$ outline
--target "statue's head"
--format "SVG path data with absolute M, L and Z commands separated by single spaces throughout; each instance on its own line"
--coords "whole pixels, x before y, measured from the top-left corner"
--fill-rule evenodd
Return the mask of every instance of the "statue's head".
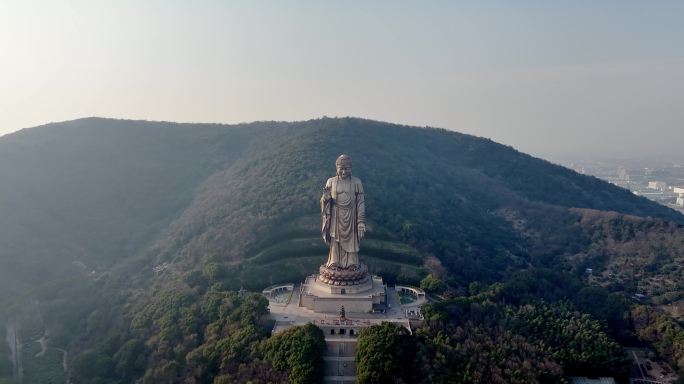
M 342 154 L 337 158 L 336 163 L 336 168 L 338 176 L 344 179 L 351 177 L 352 165 L 351 159 L 347 154 Z

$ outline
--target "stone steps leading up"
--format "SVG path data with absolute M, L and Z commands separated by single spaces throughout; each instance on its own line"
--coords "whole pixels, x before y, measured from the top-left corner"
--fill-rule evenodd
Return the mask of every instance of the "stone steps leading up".
M 356 376 L 324 376 L 323 381 L 327 384 L 354 384 L 356 380 Z

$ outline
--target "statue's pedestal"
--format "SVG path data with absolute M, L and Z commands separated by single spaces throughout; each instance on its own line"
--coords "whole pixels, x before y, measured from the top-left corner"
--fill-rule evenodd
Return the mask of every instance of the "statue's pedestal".
M 351 270 L 339 269 L 321 266 L 320 273 L 308 276 L 302 285 L 298 305 L 312 310 L 318 313 L 331 313 L 338 314 L 343 305 L 346 313 L 368 313 L 376 309 L 384 309 L 386 302 L 386 288 L 380 276 L 370 276 L 365 265 L 359 265 L 359 267 Z

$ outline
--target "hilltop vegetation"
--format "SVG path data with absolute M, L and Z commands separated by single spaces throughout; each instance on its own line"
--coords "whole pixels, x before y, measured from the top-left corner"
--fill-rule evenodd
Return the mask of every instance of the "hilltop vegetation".
M 423 284 L 446 298 L 465 297 L 475 308 L 485 302 L 473 298 L 487 291 L 494 306 L 490 320 L 497 331 L 489 334 L 478 314 L 468 322 L 451 322 L 461 304 L 434 311 L 436 317 L 420 340 L 419 357 L 427 363 L 435 353 L 473 340 L 458 335 L 470 330 L 481 345 L 519 345 L 530 357 L 526 360 L 509 348 L 501 353 L 513 360 L 487 361 L 505 373 L 509 361 L 528 361 L 533 370 L 555 377 L 561 372 L 621 372 L 622 362 L 602 358 L 613 349 L 612 339 L 635 340 L 623 296 L 645 291 L 658 305 L 681 300 L 682 215 L 592 177 L 584 176 L 485 139 L 439 129 L 409 127 L 359 119 L 321 119 L 295 123 L 261 122 L 241 125 L 179 124 L 90 118 L 29 129 L 0 138 L 0 188 L 0 305 L 10 317 L 27 301 L 37 300 L 51 333 L 50 345 L 67 349 L 75 383 L 173 382 L 264 382 L 306 377 L 302 382 L 313 382 L 319 368 L 277 358 L 289 350 L 290 341 L 267 338 L 264 303 L 257 296 L 237 294 L 239 288 L 256 291 L 275 283 L 300 281 L 324 260 L 326 251 L 319 235 L 318 201 L 324 181 L 334 174 L 334 160 L 342 151 L 353 157 L 354 173 L 364 182 L 369 229 L 360 258 L 390 283 Z M 560 324 L 585 327 L 603 366 L 594 367 L 521 325 L 530 319 L 554 315 Z M 307 341 L 310 348 L 296 353 L 316 351 L 317 336 L 307 331 L 286 336 Z M 470 367 L 461 352 L 449 355 L 454 366 Z M 594 270 L 589 282 L 601 287 L 584 291 L 586 267 Z M 440 327 L 456 335 L 436 346 Z M 471 350 L 473 356 L 484 356 L 487 350 Z M 544 302 L 526 312 L 526 304 Z M 591 318 L 575 315 L 574 307 Z M 470 379 L 482 373 L 467 371 Z
M 342 151 L 352 155 L 355 174 L 363 180 L 367 191 L 368 216 L 372 222 L 369 238 L 383 240 L 387 246 L 365 247 L 370 256 L 381 257 L 401 246 L 413 247 L 398 254 L 433 254 L 450 270 L 452 283 L 465 283 L 469 280 L 493 280 L 528 263 L 528 246 L 503 212 L 514 208 L 522 220 L 532 221 L 556 206 L 560 222 L 573 216 L 564 208 L 573 207 L 612 211 L 684 222 L 682 215 L 592 177 L 583 176 L 485 139 L 437 129 L 420 129 L 358 119 L 322 119 L 299 123 L 256 123 L 231 126 L 205 124 L 180 124 L 98 119 L 90 118 L 20 131 L 0 138 L 0 194 L 4 202 L 0 206 L 0 260 L 5 284 L 23 281 L 33 282 L 78 271 L 103 271 L 135 256 L 180 264 L 182 271 L 205 262 L 218 262 L 242 284 L 253 281 L 254 274 L 230 268 L 269 249 L 277 251 L 254 262 L 270 280 L 278 279 L 273 270 L 292 270 L 288 278 L 301 277 L 310 265 L 304 259 L 321 253 L 317 224 L 317 202 L 324 179 L 334 174 L 334 160 Z M 396 269 L 415 280 L 421 271 Z M 270 269 L 267 260 L 279 264 Z

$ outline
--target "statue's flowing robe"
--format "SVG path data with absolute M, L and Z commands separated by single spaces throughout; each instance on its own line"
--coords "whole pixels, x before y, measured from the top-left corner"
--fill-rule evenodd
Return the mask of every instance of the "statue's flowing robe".
M 324 196 L 321 200 L 321 206 L 323 218 L 323 237 L 330 240 L 330 251 L 326 265 L 330 266 L 334 264 L 345 268 L 359 263 L 358 256 L 360 239 L 358 233 L 359 224 L 365 224 L 365 200 L 363 188 L 361 181 L 355 177 L 344 179 L 337 176 L 327 180 L 325 188 L 329 191 L 332 199 L 326 202 Z

